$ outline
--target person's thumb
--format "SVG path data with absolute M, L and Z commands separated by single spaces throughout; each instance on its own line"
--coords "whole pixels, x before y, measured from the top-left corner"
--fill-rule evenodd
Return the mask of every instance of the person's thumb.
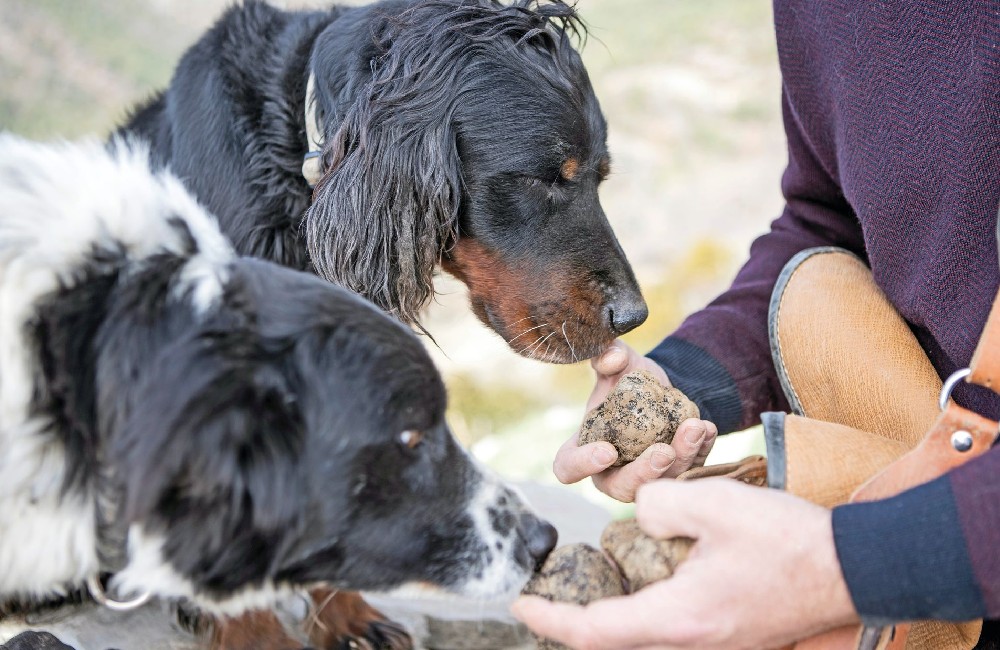
M 627 346 L 619 340 L 615 340 L 606 348 L 604 352 L 592 360 L 592 366 L 598 375 L 612 376 L 620 373 L 627 369 L 629 361 L 629 352 Z

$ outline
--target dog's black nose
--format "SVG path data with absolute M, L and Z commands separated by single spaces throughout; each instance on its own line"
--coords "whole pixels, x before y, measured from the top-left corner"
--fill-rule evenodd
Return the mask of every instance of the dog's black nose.
M 558 540 L 558 532 L 551 524 L 530 514 L 522 514 L 521 519 L 521 529 L 529 552 L 536 565 L 540 566 L 555 547 Z
M 608 324 L 613 332 L 618 335 L 626 333 L 634 329 L 643 323 L 648 315 L 648 307 L 641 296 L 637 293 L 632 295 L 626 295 L 611 300 L 605 308 Z

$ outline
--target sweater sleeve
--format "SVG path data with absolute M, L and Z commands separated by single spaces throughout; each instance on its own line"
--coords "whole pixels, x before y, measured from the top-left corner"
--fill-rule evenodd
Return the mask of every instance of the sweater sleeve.
M 1000 447 L 994 447 L 990 452 L 935 480 L 885 500 L 841 506 L 833 510 L 834 538 L 843 573 L 856 608 L 867 624 L 880 626 L 899 621 L 922 619 L 962 621 L 984 617 L 1000 618 L 1000 489 Z
M 730 288 L 704 308 L 688 317 L 677 330 L 647 355 L 662 366 L 673 383 L 699 406 L 704 417 L 714 422 L 722 434 L 758 423 L 761 411 L 788 409 L 771 359 L 767 321 L 770 297 L 782 268 L 798 251 L 821 246 L 839 246 L 864 257 L 864 246 L 860 226 L 835 180 L 836 170 L 822 163 L 798 116 L 782 93 L 783 119 L 788 142 L 789 162 L 782 179 L 782 190 L 786 203 L 783 214 L 771 224 L 771 229 L 752 244 L 749 258 L 736 277 Z

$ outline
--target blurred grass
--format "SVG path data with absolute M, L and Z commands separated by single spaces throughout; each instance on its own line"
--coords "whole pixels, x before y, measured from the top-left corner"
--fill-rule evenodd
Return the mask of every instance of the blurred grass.
M 196 38 L 197 30 L 180 22 L 169 14 L 156 11 L 148 0 L 0 0 L 0 99 L 0 127 L 34 138 L 47 139 L 54 137 L 73 138 L 85 135 L 105 136 L 125 114 L 128 107 L 167 82 L 179 55 Z
M 159 20 L 153 23 L 145 18 L 146 3 L 136 0 L 88 0 L 84 2 L 61 0 L 32 0 L 31 5 L 34 10 L 41 12 L 82 50 L 86 51 L 96 64 L 111 69 L 136 86 L 150 87 L 162 83 L 169 78 L 180 49 L 171 46 L 173 32 L 179 31 L 177 27 L 171 28 L 170 21 Z
M 584 50 L 584 57 L 591 75 L 598 76 L 610 68 L 664 61 L 676 61 L 684 58 L 694 50 L 721 48 L 731 52 L 737 46 L 740 57 L 767 64 L 771 62 L 773 46 L 769 39 L 757 38 L 761 31 L 767 35 L 771 27 L 771 3 L 749 0 L 620 0 L 583 0 L 577 5 L 588 26 L 591 39 Z

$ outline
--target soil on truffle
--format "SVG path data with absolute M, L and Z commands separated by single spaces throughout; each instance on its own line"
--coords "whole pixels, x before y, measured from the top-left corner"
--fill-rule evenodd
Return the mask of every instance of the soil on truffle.
M 540 596 L 549 600 L 585 605 L 597 599 L 624 595 L 624 590 L 621 577 L 617 569 L 601 551 L 585 544 L 574 544 L 557 548 L 549 556 L 545 563 L 524 588 L 521 593 Z M 536 636 L 539 650 L 562 650 L 567 647 L 557 642 Z
M 603 440 L 611 443 L 618 450 L 619 456 L 613 466 L 620 466 L 637 459 L 651 444 L 671 442 L 680 424 L 690 418 L 698 418 L 700 414 L 696 405 L 677 389 L 665 387 L 649 372 L 641 370 L 623 376 L 602 403 L 587 414 L 579 436 L 579 445 Z
M 606 527 L 601 538 L 601 547 L 612 558 L 627 581 L 628 591 L 632 593 L 654 582 L 667 579 L 673 575 L 678 565 L 685 559 L 694 541 L 690 538 L 682 537 L 660 540 L 647 536 L 640 528 L 635 519 L 614 521 Z

